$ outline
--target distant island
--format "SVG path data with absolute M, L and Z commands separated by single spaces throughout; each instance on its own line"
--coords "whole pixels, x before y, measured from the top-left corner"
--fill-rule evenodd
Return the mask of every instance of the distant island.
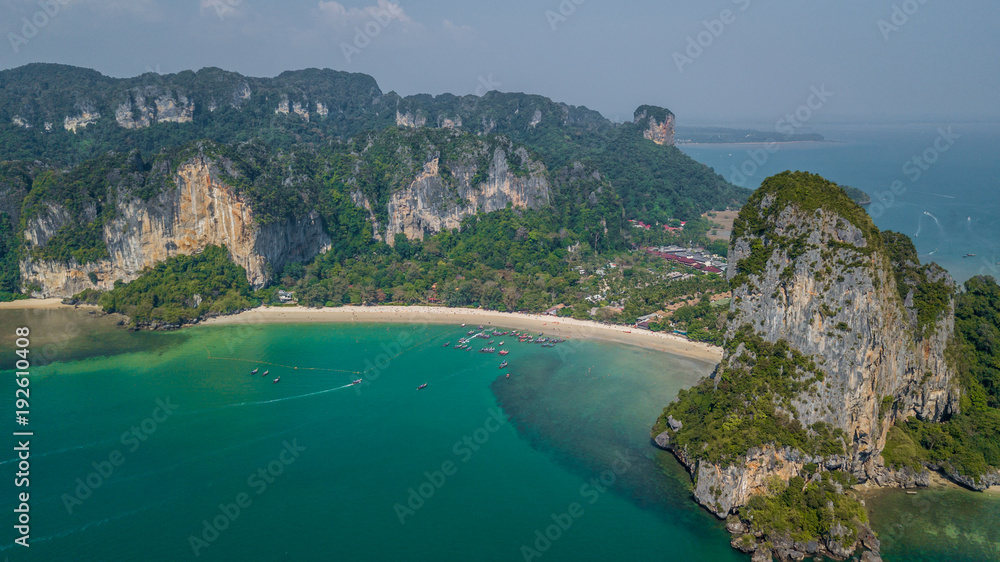
M 718 127 L 676 127 L 675 140 L 676 144 L 730 144 L 778 142 L 782 143 L 791 142 L 818 142 L 826 140 L 822 135 L 814 133 L 806 134 L 789 134 L 772 131 L 763 131 L 747 129 L 734 129 Z

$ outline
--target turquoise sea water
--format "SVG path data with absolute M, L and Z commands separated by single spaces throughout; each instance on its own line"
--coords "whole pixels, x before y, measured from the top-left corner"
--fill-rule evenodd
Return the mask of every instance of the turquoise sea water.
M 576 342 L 549 349 L 512 343 L 509 380 L 501 376 L 499 357 L 441 347 L 465 333 L 457 327 L 386 325 L 298 325 L 206 327 L 175 333 L 131 333 L 115 328 L 112 321 L 74 312 L 0 312 L 0 375 L 6 380 L 0 410 L 13 417 L 12 325 L 31 325 L 33 358 L 46 364 L 31 371 L 31 552 L 14 545 L 15 471 L 13 436 L 0 460 L 0 472 L 8 475 L 2 505 L 9 517 L 0 552 L 10 560 L 522 560 L 711 560 L 741 560 L 718 521 L 690 502 L 690 481 L 670 455 L 650 447 L 647 428 L 678 390 L 710 371 L 712 366 L 665 354 L 593 342 Z M 917 182 L 910 182 L 901 166 L 936 140 L 936 126 L 915 126 L 904 130 L 844 129 L 826 135 L 845 142 L 782 146 L 745 184 L 786 169 L 806 169 L 874 193 L 901 178 L 908 190 L 876 219 L 878 226 L 913 234 L 923 258 L 938 260 L 960 279 L 989 269 L 998 251 L 998 135 L 989 127 L 955 126 L 961 137 Z M 982 560 L 996 556 L 996 497 L 942 489 L 920 496 L 931 508 L 907 495 L 886 493 L 869 501 L 887 560 Z M 685 151 L 726 175 L 749 158 L 744 146 L 685 147 Z M 272 371 L 267 378 L 248 374 L 256 366 Z M 370 385 L 346 386 L 362 375 Z
M 689 501 L 690 481 L 671 457 L 649 446 L 648 427 L 677 391 L 711 370 L 709 365 L 661 353 L 592 342 L 568 342 L 550 350 L 507 339 L 511 379 L 502 378 L 500 357 L 442 347 L 465 333 L 458 326 L 354 325 L 295 325 L 199 327 L 176 334 L 134 334 L 114 329 L 75 312 L 51 313 L 0 313 L 5 329 L 15 323 L 35 324 L 35 332 L 71 325 L 126 352 L 96 357 L 83 339 L 71 340 L 55 363 L 36 368 L 31 376 L 31 554 L 13 543 L 10 514 L 0 549 L 11 560 L 180 560 L 197 558 L 208 560 L 525 560 L 525 545 L 549 560 L 739 560 L 719 522 Z M 2 506 L 12 515 L 16 462 L 9 451 L 0 457 L 0 471 L 8 475 Z M 7 383 L 0 408 L 13 416 L 12 385 Z M 249 375 L 254 367 L 271 370 L 267 377 Z M 11 355 L 11 342 L 5 336 L 0 353 Z M 364 375 L 365 385 L 348 386 Z
M 872 195 L 873 204 L 869 209 L 878 228 L 902 232 L 912 237 L 923 261 L 935 261 L 950 271 L 959 283 L 976 274 L 1000 276 L 1000 124 L 951 124 L 943 123 L 885 127 L 860 125 L 829 126 L 817 130 L 832 142 L 780 144 L 776 152 L 767 152 L 762 145 L 696 145 L 680 147 L 683 151 L 739 185 L 755 188 L 767 177 L 785 170 L 799 170 L 817 173 L 835 182 L 856 187 Z

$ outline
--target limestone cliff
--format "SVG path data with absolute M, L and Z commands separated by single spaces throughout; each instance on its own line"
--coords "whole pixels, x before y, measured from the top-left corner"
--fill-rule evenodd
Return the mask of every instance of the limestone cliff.
M 128 91 L 124 99 L 117 107 L 115 111 L 115 119 L 119 126 L 129 129 L 144 128 L 156 123 L 186 123 L 192 120 L 194 109 L 194 104 L 185 94 L 155 86 L 148 86 L 144 88 L 134 88 Z
M 72 220 L 69 212 L 57 204 L 47 204 L 45 211 L 27 221 L 25 235 L 28 245 L 27 257 L 21 262 L 21 274 L 24 285 L 35 287 L 34 297 L 67 297 L 89 288 L 109 290 L 116 280 L 129 281 L 137 277 L 143 268 L 176 255 L 196 253 L 209 245 L 225 245 L 236 263 L 244 267 L 251 284 L 256 287 L 264 285 L 287 261 L 305 261 L 329 247 L 330 241 L 317 212 L 261 225 L 249 204 L 223 179 L 225 162 L 200 152 L 180 164 L 169 177 L 162 192 L 148 200 L 128 194 L 119 193 L 113 218 L 103 224 L 102 235 L 109 257 L 82 265 L 73 259 L 65 261 L 31 259 L 31 250 L 43 245 Z M 84 210 L 82 220 L 94 220 L 96 209 Z
M 547 171 L 543 164 L 533 159 L 526 150 L 501 137 L 485 140 L 445 128 L 440 130 L 406 131 L 380 136 L 373 142 L 377 145 L 387 142 L 399 143 L 397 170 L 412 170 L 413 174 L 397 173 L 392 191 L 378 194 L 362 193 L 358 188 L 351 192 L 352 202 L 368 211 L 376 236 L 391 244 L 398 233 L 418 240 L 438 232 L 459 227 L 462 220 L 476 214 L 496 211 L 507 207 L 536 209 L 551 204 L 551 191 Z M 418 152 L 411 149 L 409 144 L 424 143 Z M 385 206 L 378 209 L 378 200 L 385 200 Z M 405 142 L 395 140 L 395 134 L 401 135 Z
M 898 291 L 895 270 L 907 265 L 893 263 L 883 237 L 862 209 L 833 184 L 809 174 L 787 172 L 768 179 L 739 213 L 731 242 L 728 273 L 733 289 L 725 356 L 704 391 L 714 401 L 730 386 L 754 381 L 755 395 L 729 399 L 729 404 L 757 404 L 746 410 L 753 421 L 736 417 L 726 421 L 730 426 L 751 433 L 762 427 L 773 427 L 769 435 L 748 435 L 743 442 L 752 446 L 721 446 L 705 435 L 693 441 L 683 432 L 700 431 L 708 417 L 693 416 L 682 407 L 669 408 L 655 442 L 673 450 L 696 478 L 695 499 L 721 518 L 745 506 L 752 495 L 764 493 L 774 476 L 786 482 L 809 465 L 848 472 L 861 481 L 880 477 L 884 470 L 880 455 L 893 422 L 912 416 L 936 422 L 958 411 L 958 390 L 944 352 L 954 330 L 954 298 L 921 325 L 912 290 L 904 300 Z M 930 265 L 926 275 L 953 296 L 954 284 L 942 269 Z M 761 350 L 781 349 L 780 354 L 765 355 Z
M 644 128 L 643 133 L 645 138 L 654 142 L 659 145 L 674 146 L 675 128 L 675 117 L 673 113 L 666 109 L 647 105 L 639 107 L 634 114 L 634 123 Z
M 407 188 L 393 194 L 388 203 L 388 222 L 385 239 L 391 243 L 396 233 L 402 233 L 413 240 L 442 231 L 459 227 L 462 219 L 483 212 L 490 212 L 502 209 L 509 204 L 516 208 L 537 208 L 549 204 L 550 193 L 542 164 L 531 162 L 528 175 L 518 176 L 511 169 L 507 153 L 501 148 L 497 148 L 489 162 L 489 171 L 481 183 L 474 183 L 478 171 L 474 165 L 467 164 L 450 168 L 451 178 L 442 177 L 438 157 L 426 163 L 422 171 Z M 523 148 L 512 155 L 515 159 L 530 161 Z
M 273 123 L 301 131 L 306 129 L 281 119 L 294 112 L 310 125 L 332 112 L 348 121 L 352 119 L 386 121 L 378 116 L 388 108 L 376 105 L 382 94 L 373 78 L 358 74 L 312 69 L 284 73 L 276 78 L 252 78 L 214 68 L 163 75 L 150 72 L 137 77 L 121 79 L 107 77 L 93 71 L 63 65 L 33 64 L 0 73 L 0 87 L 6 94 L 0 102 L 0 119 L 25 128 L 51 130 L 54 123 L 74 133 L 96 122 L 139 131 L 161 123 L 188 124 L 183 130 L 191 131 L 187 138 L 218 137 L 218 131 L 210 134 L 197 132 L 205 123 L 214 119 L 230 120 L 239 113 L 247 114 L 247 120 L 274 118 Z M 325 130 L 339 134 L 353 131 L 356 125 L 331 120 L 322 124 Z M 219 116 L 209 116 L 200 124 L 194 122 L 195 113 L 212 114 L 221 108 L 231 108 L 236 112 L 226 112 Z M 37 89 L 37 83 L 47 83 L 47 88 Z
M 362 233 L 366 214 L 374 236 L 392 245 L 399 234 L 414 239 L 457 227 L 468 217 L 507 208 L 537 209 L 551 204 L 549 171 L 525 150 L 503 137 L 482 138 L 448 128 L 388 130 L 335 146 L 324 153 L 310 147 L 278 152 L 256 142 L 227 145 L 201 141 L 145 161 L 139 153 L 112 154 L 73 168 L 40 172 L 27 198 L 22 190 L 3 190 L 25 202 L 23 239 L 27 242 L 20 266 L 21 285 L 37 296 L 71 296 L 87 289 L 109 290 L 115 282 L 135 279 L 144 268 L 179 254 L 191 254 L 211 245 L 227 247 L 234 262 L 246 269 L 249 283 L 256 288 L 267 284 L 285 263 L 307 261 L 332 244 L 324 224 L 339 225 L 344 216 Z M 360 216 L 338 206 L 351 204 L 365 211 Z M 3 207 L 19 208 L 17 200 Z

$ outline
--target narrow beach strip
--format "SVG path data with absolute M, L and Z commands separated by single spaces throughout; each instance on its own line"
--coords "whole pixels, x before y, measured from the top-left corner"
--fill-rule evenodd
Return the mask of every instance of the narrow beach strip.
M 688 340 L 679 336 L 618 325 L 602 324 L 597 322 L 535 314 L 508 313 L 489 310 L 424 306 L 386 306 L 349 306 L 330 308 L 279 307 L 261 307 L 236 315 L 211 318 L 201 323 L 205 325 L 247 324 L 264 323 L 380 323 L 465 325 L 468 331 L 478 326 L 517 329 L 567 339 L 590 339 L 625 344 L 674 354 L 716 364 L 722 359 L 722 348 Z
M 651 331 L 620 325 L 606 324 L 590 321 L 535 314 L 511 313 L 480 309 L 425 306 L 406 306 L 384 305 L 380 306 L 351 306 L 324 308 L 262 306 L 239 314 L 212 318 L 202 321 L 200 325 L 307 323 L 387 323 L 453 325 L 467 324 L 467 330 L 479 326 L 525 330 L 566 339 L 589 339 L 630 345 L 652 350 L 661 351 L 711 363 L 719 363 L 722 357 L 722 347 L 691 341 L 677 335 Z M 0 303 L 0 309 L 44 309 L 75 308 L 61 303 L 61 298 L 27 299 Z M 100 309 L 95 306 L 79 305 L 79 308 Z

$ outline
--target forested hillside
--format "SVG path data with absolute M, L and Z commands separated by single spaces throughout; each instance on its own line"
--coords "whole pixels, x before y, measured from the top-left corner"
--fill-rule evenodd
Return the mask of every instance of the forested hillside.
M 749 192 L 731 185 L 666 142 L 650 140 L 648 129 L 655 124 L 672 139 L 673 115 L 665 109 L 643 105 L 633 123 L 615 124 L 594 111 L 527 94 L 490 92 L 482 96 L 401 96 L 382 92 L 371 76 L 316 69 L 286 72 L 275 78 L 252 78 L 214 68 L 168 75 L 150 74 L 119 80 L 82 68 L 34 63 L 0 74 L 0 299 L 38 290 L 46 278 L 76 276 L 73 286 L 108 289 L 117 266 L 108 268 L 133 248 L 143 215 L 170 222 L 171 193 L 181 190 L 179 172 L 196 160 L 211 167 L 209 185 L 223 185 L 253 216 L 249 231 L 274 233 L 315 213 L 330 240 L 329 251 L 313 260 L 269 268 L 264 277 L 298 291 L 310 305 L 399 299 L 537 310 L 566 301 L 568 314 L 587 315 L 614 302 L 588 274 L 590 288 L 571 289 L 582 282 L 573 268 L 595 270 L 639 245 L 704 240 L 709 224 L 699 216 L 705 211 L 740 206 Z M 657 224 L 687 220 L 684 232 L 633 230 L 626 220 Z M 652 295 L 633 301 L 622 313 L 631 318 L 663 305 Z M 660 267 L 650 264 L 647 284 L 653 283 Z M 172 309 L 164 317 L 187 318 L 187 314 Z M 403 280 L 390 272 L 410 268 Z M 176 255 L 168 239 L 164 256 Z M 27 266 L 35 282 L 23 279 Z
M 209 139 L 222 143 L 258 140 L 275 150 L 302 144 L 319 145 L 394 126 L 451 127 L 477 134 L 501 134 L 537 153 L 549 169 L 560 169 L 579 161 L 600 169 L 622 196 L 628 217 L 649 222 L 694 218 L 703 211 L 740 205 L 748 194 L 673 147 L 648 143 L 637 124 L 615 124 L 590 109 L 558 103 L 538 95 L 490 92 L 482 96 L 420 95 L 403 98 L 392 92 L 384 94 L 372 77 L 360 74 L 314 69 L 285 72 L 275 78 L 252 78 L 214 68 L 163 75 L 152 73 L 129 79 L 112 79 L 91 70 L 61 65 L 35 64 L 0 72 L 0 160 L 41 160 L 59 165 L 72 165 L 111 151 L 122 152 L 137 149 L 146 157 L 194 140 Z

